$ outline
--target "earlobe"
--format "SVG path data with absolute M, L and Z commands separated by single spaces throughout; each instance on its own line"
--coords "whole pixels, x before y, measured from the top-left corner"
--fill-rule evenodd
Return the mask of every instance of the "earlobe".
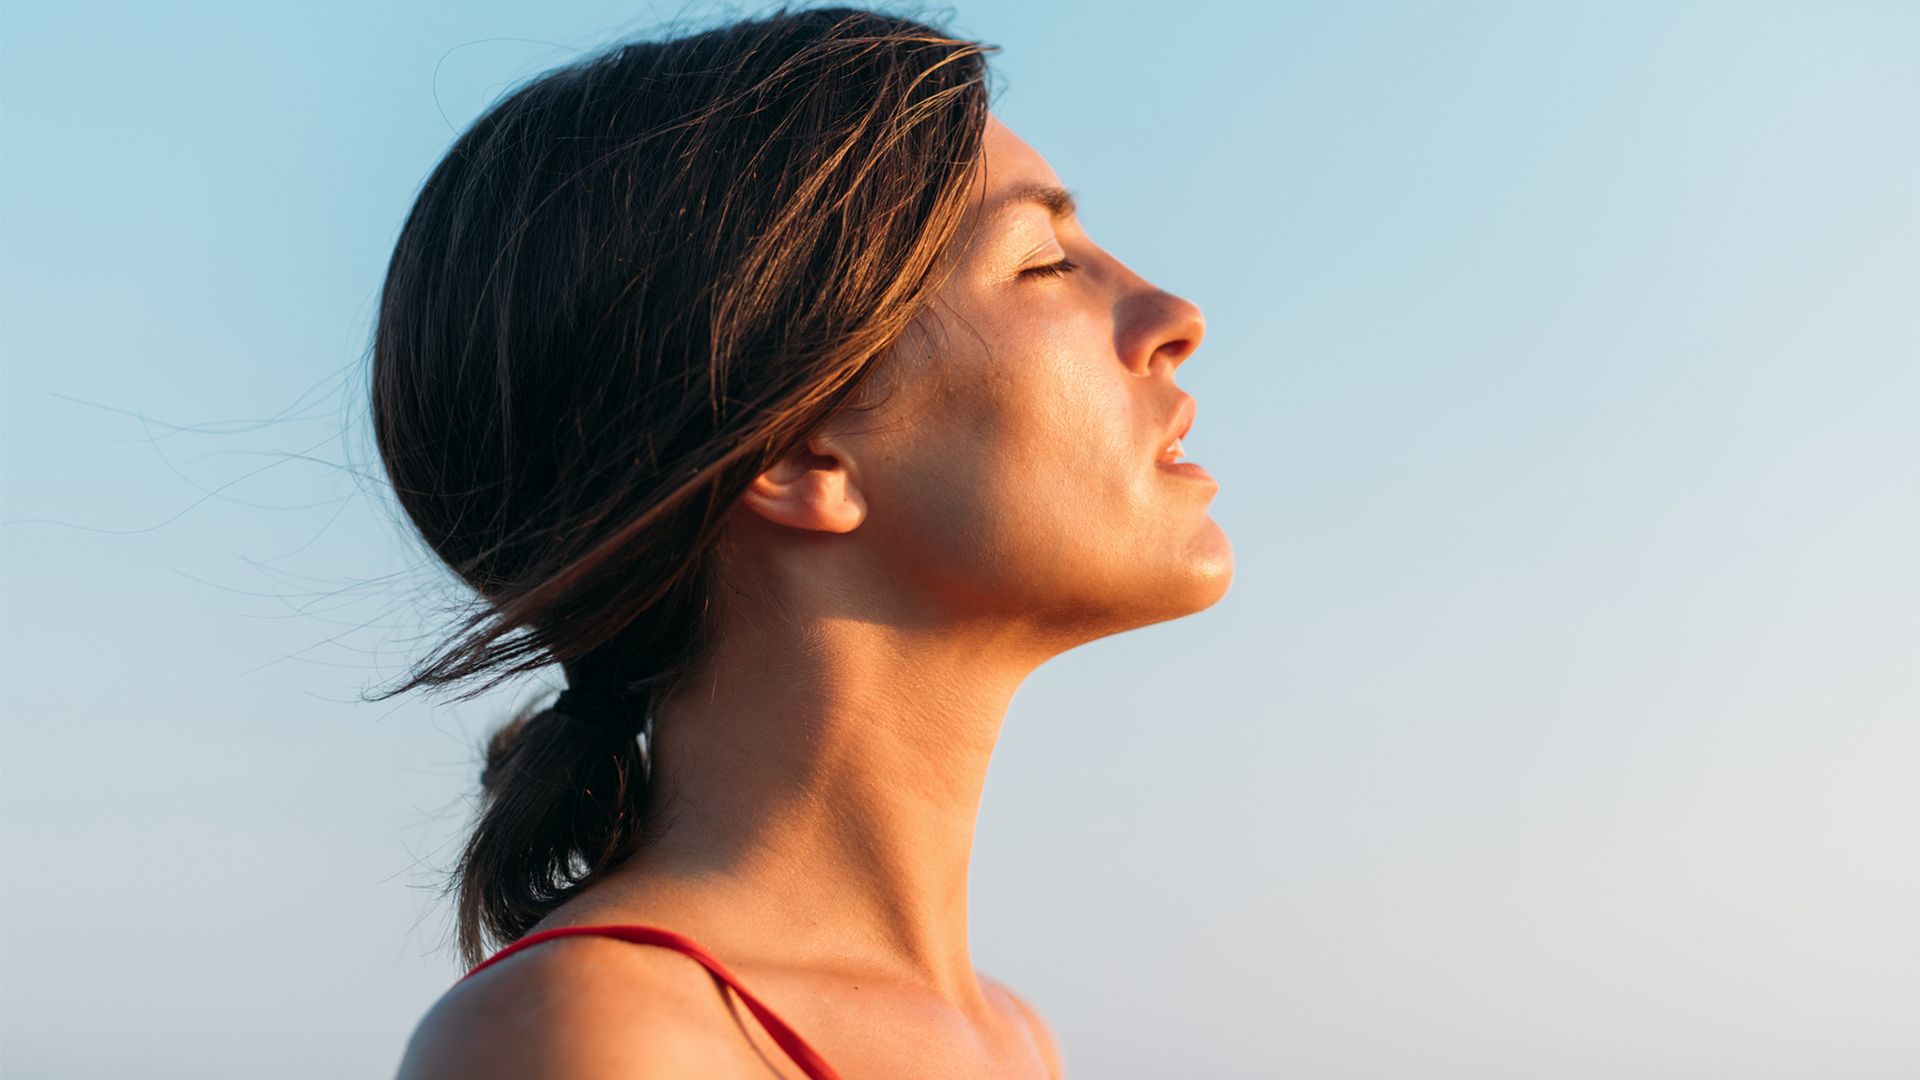
M 844 460 L 831 445 L 818 437 L 755 477 L 740 500 L 741 504 L 774 524 L 815 531 L 843 533 L 856 529 L 865 518 L 865 501 Z

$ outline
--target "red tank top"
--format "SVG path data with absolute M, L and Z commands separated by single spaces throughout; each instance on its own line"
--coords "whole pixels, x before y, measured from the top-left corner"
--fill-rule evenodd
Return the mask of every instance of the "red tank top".
M 462 981 L 505 957 L 546 940 L 569 935 L 596 935 L 612 937 L 638 944 L 659 945 L 681 952 L 702 964 L 734 992 L 762 1024 L 779 1047 L 795 1061 L 810 1080 L 842 1080 L 841 1076 L 792 1029 L 743 987 L 735 976 L 703 948 L 690 939 L 668 930 L 643 925 L 596 925 L 557 927 L 528 934 L 497 952 L 467 972 Z

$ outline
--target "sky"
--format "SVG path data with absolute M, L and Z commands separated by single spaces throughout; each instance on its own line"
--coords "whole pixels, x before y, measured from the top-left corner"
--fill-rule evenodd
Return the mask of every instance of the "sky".
M 1222 483 L 1212 507 L 1237 557 L 1229 593 L 1206 612 L 1083 645 L 1040 668 L 1015 696 L 987 783 L 972 864 L 973 958 L 1047 1016 L 1071 1077 L 1910 1079 L 1920 1071 L 1920 7 L 1910 3 L 1022 3 L 969 0 L 907 10 L 996 45 L 994 109 L 1079 194 L 1088 233 L 1146 278 L 1201 305 L 1209 332 L 1179 376 L 1200 407 L 1185 449 Z M 556 676 L 471 701 L 364 700 L 437 642 L 453 592 L 400 523 L 370 448 L 364 394 L 370 323 L 385 262 L 417 187 L 457 133 L 519 79 L 680 17 L 700 26 L 765 7 L 344 1 L 336 4 L 7 5 L 0 13 L 0 1074 L 49 1080 L 389 1076 L 418 1017 L 459 975 L 440 886 L 470 819 L 482 736 Z

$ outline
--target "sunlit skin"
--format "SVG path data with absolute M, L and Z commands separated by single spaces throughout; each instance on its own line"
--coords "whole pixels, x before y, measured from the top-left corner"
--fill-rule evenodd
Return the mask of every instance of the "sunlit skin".
M 799 451 L 760 476 L 732 513 L 725 542 L 731 586 L 717 601 L 723 632 L 716 662 L 657 711 L 657 774 L 670 807 L 663 838 L 552 914 L 540 927 L 619 922 L 664 926 L 699 940 L 844 1075 L 1036 1079 L 1059 1075 L 1060 1063 L 1044 1021 L 969 959 L 968 864 L 988 765 L 1014 691 L 1045 660 L 1088 641 L 1207 609 L 1229 588 L 1233 551 L 1209 510 L 1216 484 L 1156 463 L 1195 403 L 1174 381 L 1205 333 L 1198 307 L 1149 283 L 1095 243 L 1076 218 L 1009 194 L 1062 182 L 1041 155 L 993 118 L 971 211 L 937 301 L 892 353 L 872 411 L 842 413 Z M 688 957 L 602 938 L 565 938 L 507 959 L 451 991 L 422 1026 L 442 1025 L 434 1042 L 486 1044 L 467 1075 L 800 1077 L 797 1067 Z M 1066 258 L 1080 265 L 1068 274 L 1031 272 Z

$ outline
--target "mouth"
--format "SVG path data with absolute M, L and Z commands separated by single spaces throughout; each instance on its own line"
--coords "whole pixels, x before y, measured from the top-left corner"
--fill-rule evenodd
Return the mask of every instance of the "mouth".
M 1191 430 L 1197 410 L 1197 401 L 1191 394 L 1182 394 L 1176 407 L 1172 422 L 1167 430 L 1166 441 L 1162 444 L 1156 460 L 1157 464 L 1173 464 L 1182 462 L 1184 454 L 1181 440 Z
M 1181 440 L 1190 430 L 1196 410 L 1196 401 L 1189 395 L 1183 395 L 1170 430 L 1168 440 L 1162 447 L 1155 461 L 1157 469 L 1166 474 L 1176 474 L 1182 477 L 1202 482 L 1212 488 L 1218 488 L 1217 481 L 1199 464 L 1184 460 L 1184 450 Z

